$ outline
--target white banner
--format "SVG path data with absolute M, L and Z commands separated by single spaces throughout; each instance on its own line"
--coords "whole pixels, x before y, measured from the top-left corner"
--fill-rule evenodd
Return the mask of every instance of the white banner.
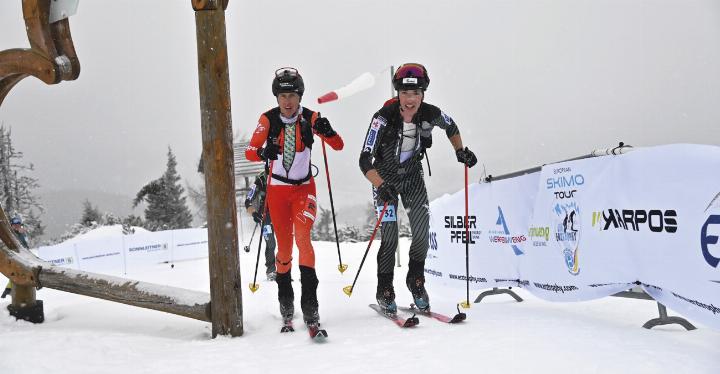
M 123 235 L 123 241 L 126 259 L 125 263 L 126 269 L 131 269 L 140 268 L 170 261 L 170 255 L 172 243 L 172 230 L 164 231 L 136 233 L 132 235 Z
M 207 229 L 193 229 L 172 230 L 153 232 L 140 232 L 129 235 L 123 235 L 119 229 L 113 234 L 97 239 L 75 240 L 71 243 L 63 243 L 52 246 L 46 246 L 38 248 L 39 257 L 58 266 L 82 270 L 115 275 L 123 274 L 128 271 L 153 265 L 159 263 L 203 258 L 207 258 L 208 252 Z
M 677 312 L 720 329 L 720 147 L 696 145 L 669 145 L 635 150 L 623 155 L 578 160 L 544 166 L 540 173 L 475 186 L 471 188 L 470 229 L 475 232 L 470 247 L 470 271 L 473 288 L 487 288 L 503 284 L 501 279 L 514 280 L 539 297 L 549 300 L 574 301 L 603 297 L 641 284 L 648 294 Z M 444 196 L 431 202 L 431 247 L 427 264 L 429 280 L 438 279 L 464 289 L 464 245 L 462 241 L 464 206 L 464 190 L 450 196 Z
M 54 265 L 78 270 L 78 263 L 74 245 L 70 242 L 65 244 L 60 244 L 53 246 L 47 246 L 39 247 L 38 250 L 39 257 L 53 264 Z
M 74 243 L 76 253 L 78 261 L 78 269 L 80 270 L 96 272 L 115 275 L 119 275 L 125 272 L 124 255 L 122 237 L 121 236 L 82 241 L 78 241 Z
M 173 230 L 173 242 L 172 261 L 178 261 L 195 259 L 208 257 L 208 240 L 207 229 L 193 229 Z
M 537 190 L 538 172 L 521 177 L 489 183 L 469 185 L 468 229 L 471 239 L 469 246 L 469 267 L 471 288 L 478 289 L 508 285 L 515 286 L 519 277 L 517 260 L 527 252 L 528 238 L 527 231 L 529 216 Z M 466 242 L 464 190 L 452 195 L 446 195 L 430 203 L 431 214 L 430 225 L 430 248 L 426 262 L 426 274 L 430 282 L 434 278 L 439 279 L 446 283 L 465 287 L 466 277 L 465 259 L 466 255 L 465 242 Z
M 598 240 L 590 243 L 601 245 L 599 240 L 612 245 L 624 245 L 630 256 L 626 261 L 635 271 L 637 278 L 649 294 L 673 310 L 706 324 L 720 327 L 720 246 L 718 239 L 720 229 L 720 147 L 691 145 L 672 145 L 651 148 L 629 153 L 621 158 L 622 162 L 616 169 L 617 176 L 625 182 L 603 201 L 597 200 L 591 210 L 598 212 L 594 231 Z
M 540 239 L 544 246 L 535 245 L 521 261 L 522 285 L 539 297 L 549 300 L 579 301 L 607 296 L 630 288 L 636 277 L 633 267 L 622 259 L 627 257 L 627 248 L 621 245 L 609 245 L 598 241 L 591 229 L 592 204 L 609 195 L 617 195 L 611 192 L 613 188 L 623 188 L 624 182 L 612 174 L 613 168 L 619 163 L 609 157 L 599 157 L 549 165 L 542 168 L 538 187 L 539 192 L 534 207 L 529 231 L 549 231 L 549 235 Z M 534 236 L 533 244 L 540 244 Z

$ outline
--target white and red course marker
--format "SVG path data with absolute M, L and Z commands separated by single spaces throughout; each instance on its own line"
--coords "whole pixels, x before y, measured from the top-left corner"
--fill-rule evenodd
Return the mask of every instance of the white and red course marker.
M 350 83 L 347 85 L 327 93 L 321 96 L 317 99 L 318 103 L 321 104 L 345 98 L 372 87 L 375 83 L 375 77 L 367 71 L 356 78 Z

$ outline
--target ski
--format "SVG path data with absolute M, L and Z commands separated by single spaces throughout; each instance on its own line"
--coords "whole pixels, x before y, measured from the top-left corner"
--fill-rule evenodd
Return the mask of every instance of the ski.
M 395 323 L 398 327 L 402 328 L 406 328 L 413 327 L 419 324 L 419 320 L 414 313 L 411 317 L 404 320 L 396 314 L 386 313 L 379 305 L 375 304 L 370 304 L 369 307 L 376 311 L 379 314 L 389 319 Z
M 411 307 L 399 307 L 399 310 L 420 315 L 434 319 L 444 323 L 455 324 L 462 322 L 466 320 L 466 314 L 459 311 L 456 315 L 452 317 L 442 314 L 430 311 L 423 311 L 419 309 L 413 304 L 411 304 Z
M 295 331 L 294 328 L 292 320 L 287 320 L 283 322 L 283 325 L 280 331 L 282 333 L 293 332 Z
M 309 335 L 312 340 L 316 342 L 323 342 L 327 339 L 328 335 L 327 331 L 325 329 L 321 329 L 319 323 L 310 323 L 312 324 L 307 324 L 307 327 Z

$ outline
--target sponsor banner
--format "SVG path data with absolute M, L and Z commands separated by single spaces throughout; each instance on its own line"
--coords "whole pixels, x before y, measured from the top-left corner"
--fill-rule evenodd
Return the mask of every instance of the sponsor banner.
M 44 246 L 38 248 L 38 257 L 57 266 L 73 269 L 78 269 L 78 261 L 75 255 L 75 250 L 73 244 L 61 244 L 54 246 Z
M 720 147 L 697 145 L 668 145 L 635 150 L 623 155 L 576 160 L 544 166 L 541 172 L 488 184 L 473 185 L 470 194 L 470 267 L 474 288 L 487 288 L 503 284 L 501 280 L 517 280 L 506 285 L 521 285 L 542 299 L 557 301 L 585 300 L 607 296 L 630 288 L 637 282 L 642 283 L 649 294 L 673 310 L 707 325 L 720 328 L 720 163 Z M 464 190 L 431 202 L 431 244 L 427 264 L 429 279 L 437 279 L 454 286 L 464 288 Z M 531 179 L 534 187 L 526 187 Z
M 77 255 L 79 270 L 116 275 L 125 273 L 122 235 L 114 237 L 105 237 L 101 239 L 94 239 L 75 242 L 74 244 Z
M 720 241 L 720 146 L 670 145 L 646 149 L 641 152 L 631 152 L 623 157 L 623 173 L 629 183 L 620 187 L 622 194 L 616 198 L 612 205 L 605 204 L 606 213 L 602 218 L 597 230 L 604 235 L 622 236 L 633 257 L 629 260 L 636 265 L 638 278 L 642 283 L 654 286 L 652 297 L 662 295 L 662 301 L 667 307 L 705 324 L 720 328 L 720 314 L 717 309 L 720 305 Z M 610 208 L 616 208 L 616 221 L 619 212 L 622 217 L 622 223 L 615 224 L 606 209 Z
M 126 235 L 123 237 L 126 254 L 125 264 L 127 269 L 135 269 L 170 261 L 170 248 L 172 244 L 172 231 L 161 231 L 157 232 L 146 232 L 136 233 L 132 235 Z
M 208 258 L 208 237 L 206 228 L 194 228 L 192 229 L 173 230 L 173 241 L 174 245 L 172 250 L 171 261 L 178 261 L 204 258 Z
M 603 297 L 630 288 L 636 277 L 631 264 L 625 263 L 626 249 L 621 246 L 592 245 L 591 223 L 587 221 L 590 206 L 619 183 L 612 173 L 616 163 L 605 157 L 580 160 L 548 165 L 542 168 L 537 188 L 538 192 L 528 230 L 531 242 L 527 255 L 522 258 L 520 269 L 525 287 L 537 296 L 549 300 L 579 301 Z
M 141 232 L 131 235 L 118 234 L 97 239 L 92 239 L 38 248 L 39 257 L 56 265 L 86 271 L 116 275 L 155 265 L 159 263 L 194 259 L 207 258 L 208 252 L 207 228 L 193 229 L 173 230 L 153 232 Z
M 469 217 L 465 223 L 465 214 L 464 191 L 435 200 L 430 204 L 431 212 L 430 246 L 426 268 L 431 270 L 429 279 L 439 279 L 445 283 L 465 287 L 466 280 L 465 257 L 465 244 L 469 237 L 470 285 L 475 289 L 480 289 L 505 285 L 516 286 L 519 278 L 518 267 L 518 259 L 523 256 L 528 249 L 529 239 L 527 228 L 537 188 L 539 173 L 533 173 L 516 178 L 469 186 Z

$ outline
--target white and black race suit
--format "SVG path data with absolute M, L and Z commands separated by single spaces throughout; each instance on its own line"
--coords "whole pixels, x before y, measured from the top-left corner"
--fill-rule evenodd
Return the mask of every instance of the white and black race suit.
M 363 144 L 359 162 L 363 175 L 374 168 L 386 183 L 390 183 L 398 192 L 404 208 L 409 217 L 412 239 L 409 255 L 410 261 L 424 263 L 428 251 L 429 221 L 429 209 L 427 192 L 424 180 L 424 173 L 421 161 L 427 148 L 432 144 L 432 128 L 437 127 L 444 129 L 448 138 L 460 133 L 453 120 L 437 107 L 427 103 L 422 102 L 411 123 L 404 123 L 400 113 L 399 103 L 396 99 L 390 101 L 373 116 Z M 378 255 L 378 274 L 392 274 L 394 270 L 394 254 L 398 244 L 397 199 L 389 206 L 381 226 L 381 245 Z M 382 209 L 384 203 L 377 199 L 376 188 L 373 188 L 373 200 L 377 208 Z

